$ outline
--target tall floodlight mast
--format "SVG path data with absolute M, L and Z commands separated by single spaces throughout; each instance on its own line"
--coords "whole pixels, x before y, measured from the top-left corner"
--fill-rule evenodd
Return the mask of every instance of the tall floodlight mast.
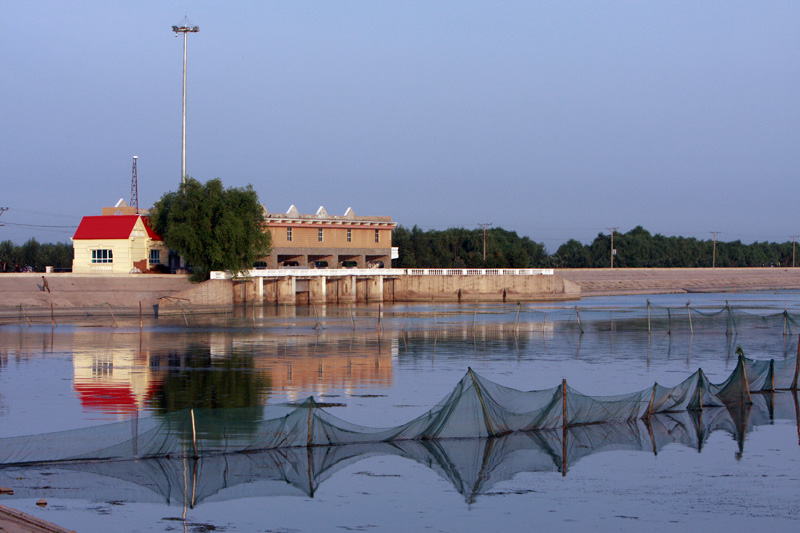
M 199 32 L 199 26 L 191 26 L 188 21 L 188 18 L 185 17 L 182 26 L 171 26 L 176 38 L 180 32 L 183 34 L 183 94 L 182 99 L 183 103 L 182 112 L 182 152 L 181 175 L 181 183 L 185 183 L 186 177 L 186 84 L 187 40 L 187 34 Z
M 133 155 L 133 159 L 132 168 L 131 191 L 131 197 L 130 206 L 135 207 L 135 213 L 139 215 L 138 196 L 138 187 L 137 168 L 137 164 L 138 156 Z

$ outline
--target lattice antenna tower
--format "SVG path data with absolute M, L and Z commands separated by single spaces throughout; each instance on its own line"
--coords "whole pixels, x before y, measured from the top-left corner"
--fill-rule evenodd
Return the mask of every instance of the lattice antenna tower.
M 137 164 L 138 156 L 133 155 L 133 159 L 132 168 L 131 191 L 131 195 L 130 206 L 135 208 L 135 213 L 139 215 L 138 196 L 138 189 L 137 168 Z

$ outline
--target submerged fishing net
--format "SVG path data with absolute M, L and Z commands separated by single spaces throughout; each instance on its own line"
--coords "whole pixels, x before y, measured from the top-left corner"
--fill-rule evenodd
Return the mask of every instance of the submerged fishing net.
M 719 384 L 711 384 L 701 369 L 676 386 L 666 387 L 659 384 L 637 392 L 615 396 L 588 396 L 575 391 L 564 382 L 555 388 L 527 392 L 508 388 L 483 378 L 470 369 L 449 394 L 424 414 L 402 425 L 388 428 L 373 428 L 354 424 L 334 416 L 319 406 L 313 398 L 297 403 L 265 406 L 259 421 L 253 423 L 253 409 L 181 410 L 162 417 L 152 417 L 64 432 L 0 439 L 0 465 L 83 460 L 120 460 L 157 457 L 194 457 L 228 453 L 312 447 L 472 438 L 492 438 L 520 432 L 543 432 L 560 428 L 564 430 L 594 424 L 636 424 L 642 420 L 649 422 L 655 414 L 697 412 L 712 408 L 728 408 L 753 404 L 752 393 L 797 388 L 798 357 L 785 361 L 754 361 L 740 355 L 737 365 L 727 380 Z

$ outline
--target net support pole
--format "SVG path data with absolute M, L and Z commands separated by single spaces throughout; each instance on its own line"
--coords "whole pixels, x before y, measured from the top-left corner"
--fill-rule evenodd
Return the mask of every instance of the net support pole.
M 567 392 L 566 379 L 562 379 L 562 431 L 562 477 L 566 477 L 567 465 Z
M 515 320 L 514 329 L 515 333 L 517 332 L 518 328 L 519 318 L 521 307 L 521 302 L 518 302 L 517 310 Z
M 691 335 L 693 335 L 693 327 L 691 313 L 690 306 L 690 302 L 689 304 L 688 300 L 686 305 L 689 322 Z
M 480 389 L 477 382 L 474 374 L 471 368 L 468 369 L 469 373 L 481 405 L 487 426 L 488 436 L 491 437 L 495 436 L 495 432 L 487 409 Z
M 800 334 L 798 337 L 798 346 L 796 358 L 796 365 L 794 377 L 790 390 L 797 391 L 798 387 L 798 376 L 800 373 Z
M 195 459 L 198 458 L 197 444 L 196 433 L 196 426 L 194 413 L 193 409 L 190 409 L 191 424 L 192 432 L 192 436 L 194 456 Z
M 668 320 L 668 335 L 671 335 L 671 310 L 668 306 L 667 308 Z
M 650 305 L 650 301 L 648 298 L 647 303 L 647 314 L 648 334 L 652 333 L 651 332 L 651 322 Z
M 144 328 L 143 327 L 142 305 L 141 299 L 139 302 L 139 315 L 140 329 Z
M 55 323 L 54 320 L 54 305 L 52 301 L 51 304 L 51 328 L 54 328 Z
M 106 302 L 109 307 L 110 313 L 112 317 L 113 324 L 115 328 L 118 327 L 113 311 L 113 309 L 110 303 Z
M 309 448 L 312 444 L 312 411 L 314 402 L 312 397 L 309 402 L 309 410 L 307 424 L 307 442 L 306 444 Z
M 740 359 L 740 364 L 742 365 L 743 379 L 743 386 L 742 399 L 743 405 L 750 404 L 752 403 L 751 395 L 750 394 L 749 381 L 747 375 L 746 364 L 744 356 L 742 352 L 739 357 Z
M 581 321 L 578 307 L 576 306 L 575 305 L 576 314 L 579 327 L 579 328 L 582 334 L 584 331 L 581 324 Z
M 770 385 L 770 389 L 773 394 L 773 400 L 774 398 L 775 386 L 774 365 L 774 359 L 770 359 L 770 371 L 769 369 L 771 381 Z
M 646 420 L 648 421 L 648 425 L 649 425 L 649 421 L 652 413 L 652 409 L 654 401 L 656 390 L 658 385 L 656 381 L 653 387 L 646 415 Z

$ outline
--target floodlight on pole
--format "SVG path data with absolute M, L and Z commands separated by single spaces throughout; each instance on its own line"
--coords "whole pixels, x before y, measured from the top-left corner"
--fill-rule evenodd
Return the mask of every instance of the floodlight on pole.
M 610 268 L 614 269 L 614 257 L 616 254 L 616 250 L 614 247 L 614 234 L 618 228 L 616 227 L 605 228 L 610 231 L 611 243 L 610 266 Z
M 182 100 L 183 104 L 182 109 L 182 150 L 181 173 L 181 183 L 185 183 L 186 175 L 186 82 L 187 78 L 186 74 L 187 70 L 186 66 L 187 62 L 187 34 L 199 32 L 199 26 L 190 26 L 186 17 L 182 26 L 172 26 L 172 30 L 177 38 L 179 33 L 183 33 L 183 89 Z

